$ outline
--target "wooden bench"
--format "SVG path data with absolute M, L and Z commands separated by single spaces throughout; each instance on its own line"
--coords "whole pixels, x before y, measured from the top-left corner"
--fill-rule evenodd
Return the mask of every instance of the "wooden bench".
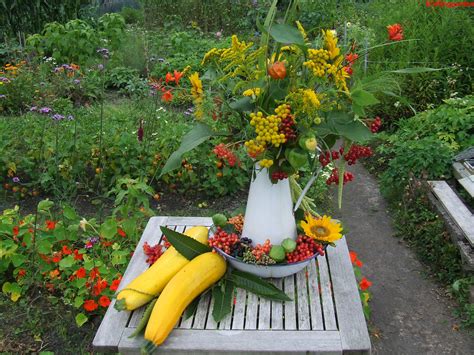
M 328 248 L 326 257 L 319 257 L 304 270 L 295 275 L 271 281 L 289 295 L 294 301 L 281 303 L 260 298 L 254 294 L 241 289 L 236 289 L 234 305 L 231 314 L 217 324 L 212 317 L 212 299 L 209 293 L 202 297 L 194 315 L 187 319 L 181 319 L 163 345 L 158 348 L 158 353 L 187 354 L 203 353 L 208 354 L 226 353 L 230 354 L 255 353 L 339 354 L 349 352 L 354 353 L 369 354 L 371 350 L 370 340 L 350 259 L 345 238 L 337 242 L 337 248 Z M 92 343 L 95 351 L 111 351 L 126 354 L 140 354 L 140 348 L 145 344 L 143 337 L 129 338 L 130 334 L 134 331 L 143 313 L 143 308 L 131 312 L 115 310 L 112 301 Z M 165 225 L 180 232 L 197 225 L 211 226 L 211 218 L 185 217 L 152 217 L 148 223 L 124 275 L 119 290 L 148 267 L 142 247 L 145 241 L 152 245 L 158 243 L 161 237 L 159 226 Z

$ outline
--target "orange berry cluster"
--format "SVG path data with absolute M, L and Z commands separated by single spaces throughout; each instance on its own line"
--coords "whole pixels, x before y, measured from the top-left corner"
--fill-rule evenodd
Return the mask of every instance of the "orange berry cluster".
M 234 233 L 230 234 L 224 231 L 222 228 L 218 227 L 216 232 L 213 237 L 209 238 L 208 243 L 209 241 L 209 246 L 217 248 L 221 250 L 225 253 L 229 255 L 231 254 L 231 249 L 239 240 L 239 236 Z
M 228 219 L 228 223 L 233 225 L 235 229 L 238 233 L 241 233 L 243 228 L 244 218 L 245 217 L 241 214 L 237 215 Z
M 264 243 L 263 245 L 259 244 L 258 243 L 252 251 L 252 253 L 255 257 L 257 261 L 260 260 L 263 255 L 266 254 L 268 255 L 271 249 L 271 245 L 272 246 L 269 239 L 267 239 Z

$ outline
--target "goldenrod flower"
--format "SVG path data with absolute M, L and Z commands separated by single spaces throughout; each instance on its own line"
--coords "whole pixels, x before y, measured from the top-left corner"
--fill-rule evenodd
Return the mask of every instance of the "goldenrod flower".
M 202 118 L 202 117 L 204 113 L 202 108 L 203 96 L 203 89 L 202 82 L 199 77 L 199 74 L 196 72 L 189 76 L 189 79 L 192 85 L 191 92 L 191 93 L 194 99 L 193 101 L 196 107 L 195 114 L 194 112 L 195 117 L 199 119 Z
M 340 50 L 337 46 L 338 39 L 337 38 L 331 30 L 328 30 L 324 31 L 323 29 L 324 43 L 325 47 L 329 53 L 331 61 L 335 58 L 340 54 Z
M 307 220 L 301 222 L 301 226 L 303 229 L 306 235 L 318 241 L 324 242 L 331 243 L 342 238 L 342 228 L 339 223 L 332 220 L 331 221 L 331 217 L 325 215 L 320 218 L 315 218 L 310 214 L 306 214 L 305 219 Z
M 252 98 L 258 97 L 261 93 L 261 89 L 259 88 L 251 88 L 253 89 L 248 89 L 243 92 L 243 96 L 254 97 Z

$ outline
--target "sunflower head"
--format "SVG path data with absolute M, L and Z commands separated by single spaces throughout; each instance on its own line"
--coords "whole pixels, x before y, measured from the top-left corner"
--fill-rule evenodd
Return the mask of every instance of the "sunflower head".
M 324 216 L 320 218 L 316 218 L 309 214 L 306 214 L 305 221 L 300 222 L 303 229 L 306 235 L 318 241 L 331 243 L 343 237 L 341 233 L 342 229 L 340 224 L 334 221 L 328 216 L 324 215 Z

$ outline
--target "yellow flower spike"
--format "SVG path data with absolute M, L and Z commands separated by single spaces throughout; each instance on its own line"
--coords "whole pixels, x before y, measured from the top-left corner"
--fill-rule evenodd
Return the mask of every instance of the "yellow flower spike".
M 330 59 L 332 60 L 337 57 L 340 53 L 340 49 L 337 46 L 338 39 L 337 38 L 331 30 L 325 30 L 327 31 L 322 30 L 324 38 L 324 44 L 329 54 Z

